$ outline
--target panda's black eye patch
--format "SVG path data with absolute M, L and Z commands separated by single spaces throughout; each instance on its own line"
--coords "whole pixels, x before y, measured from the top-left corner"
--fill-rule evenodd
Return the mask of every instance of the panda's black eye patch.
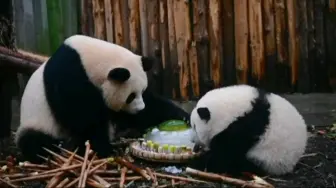
M 126 104 L 129 104 L 135 99 L 136 95 L 134 92 L 132 93 L 128 96 L 128 97 L 126 101 Z

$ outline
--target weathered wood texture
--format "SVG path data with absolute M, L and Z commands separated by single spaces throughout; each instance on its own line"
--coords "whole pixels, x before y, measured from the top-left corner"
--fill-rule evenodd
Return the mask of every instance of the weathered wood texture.
M 336 56 L 334 51 L 336 42 L 335 30 L 336 26 L 336 0 L 304 0 L 300 1 L 284 0 L 184 0 L 91 0 L 87 1 L 76 0 L 82 2 L 78 15 L 81 25 L 80 29 L 82 33 L 113 42 L 128 48 L 138 54 L 156 56 L 159 60 L 153 70 L 148 74 L 150 79 L 150 88 L 159 93 L 177 99 L 186 100 L 200 97 L 209 90 L 218 87 L 235 84 L 247 84 L 256 85 L 277 93 L 290 92 L 307 93 L 311 92 L 330 91 L 330 86 L 336 85 Z M 40 7 L 52 7 L 51 13 L 59 12 L 56 5 L 42 5 L 36 6 L 40 15 L 47 10 Z M 39 28 L 46 28 L 43 24 L 35 24 L 33 30 Z M 22 36 L 22 24 L 17 24 L 19 29 L 18 33 Z M 16 9 L 22 6 L 22 0 L 14 0 L 18 1 Z M 28 17 L 31 21 L 36 17 L 34 9 L 32 16 Z M 55 41 L 51 40 L 47 40 L 51 45 L 52 51 Z M 48 20 L 55 21 L 54 16 L 48 16 Z M 24 41 L 20 47 L 31 43 Z M 45 4 L 45 0 L 36 0 Z M 57 27 L 50 23 L 48 27 Z M 59 35 L 68 36 L 68 33 Z M 41 32 L 41 37 L 46 35 Z M 50 31 L 47 36 L 51 37 Z

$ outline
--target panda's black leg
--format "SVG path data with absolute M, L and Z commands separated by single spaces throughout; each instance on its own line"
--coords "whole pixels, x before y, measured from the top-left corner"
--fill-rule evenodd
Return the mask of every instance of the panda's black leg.
M 39 164 L 45 162 L 44 160 L 37 156 L 39 155 L 44 157 L 48 157 L 51 155 L 42 148 L 44 147 L 48 149 L 57 153 L 60 153 L 60 150 L 53 145 L 55 145 L 59 144 L 59 140 L 55 139 L 50 135 L 48 135 L 42 132 L 31 129 L 26 129 L 28 130 L 24 130 L 19 134 L 21 135 L 19 139 L 17 144 L 18 148 L 20 148 L 22 155 L 24 159 L 25 160 L 30 162 Z
M 113 147 L 110 143 L 109 134 L 108 136 L 108 131 L 104 131 L 104 129 L 96 129 L 96 130 L 91 133 L 93 134 L 90 134 L 90 142 L 92 150 L 94 150 L 99 158 L 105 158 L 110 156 L 113 152 Z
M 196 157 L 189 162 L 188 165 L 191 168 L 196 169 L 202 171 L 204 171 L 207 165 L 207 162 L 210 157 L 211 153 L 209 152 L 203 152 L 205 153 L 201 153 L 198 157 Z

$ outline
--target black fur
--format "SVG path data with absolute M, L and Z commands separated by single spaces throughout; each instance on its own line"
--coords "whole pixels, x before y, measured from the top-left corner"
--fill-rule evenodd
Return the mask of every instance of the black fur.
M 135 135 L 131 135 L 134 137 L 142 136 L 143 133 L 149 128 L 157 125 L 165 121 L 174 119 L 181 120 L 189 121 L 190 115 L 182 109 L 175 105 L 174 103 L 167 99 L 159 96 L 146 89 L 144 93 L 143 92 L 143 97 L 145 105 L 145 109 L 134 115 L 125 113 L 126 112 L 120 112 L 116 114 L 115 112 L 110 112 L 114 115 L 112 116 L 117 118 L 117 132 L 124 131 L 127 129 L 133 129 L 137 131 Z
M 63 43 L 50 58 L 43 73 L 46 97 L 52 113 L 60 125 L 67 131 L 80 147 L 79 153 L 83 154 L 85 141 L 89 140 L 92 147 L 97 153 L 98 157 L 105 157 L 111 153 L 112 148 L 109 143 L 108 128 L 109 115 L 100 91 L 91 83 L 87 75 L 81 62 L 79 54 L 75 50 L 64 44 Z M 41 133 L 38 132 L 34 133 L 25 134 L 26 139 L 24 144 L 21 144 L 22 153 L 31 161 L 35 161 L 34 156 L 41 146 L 53 142 L 53 138 Z M 34 138 L 29 137 L 34 134 Z M 27 145 L 29 149 L 25 149 Z
M 36 131 L 32 129 L 27 129 L 21 132 L 22 135 L 18 141 L 17 146 L 21 149 L 21 153 L 23 154 L 24 159 L 33 163 L 39 163 L 46 162 L 41 158 L 37 157 L 37 154 L 43 156 L 48 156 L 48 153 L 41 147 L 45 147 L 52 151 L 59 153 L 61 151 L 57 148 L 52 145 L 57 145 L 61 142 L 58 140 L 53 138 L 52 136 L 45 133 Z
M 264 174 L 260 167 L 260 161 L 253 161 L 245 157 L 247 153 L 260 139 L 260 138 L 265 132 L 269 123 L 270 109 L 270 105 L 266 97 L 269 94 L 259 88 L 258 90 L 259 95 L 255 100 L 251 102 L 253 107 L 252 111 L 245 114 L 229 125 L 228 128 L 219 133 L 213 137 L 210 143 L 210 150 L 204 153 L 198 158 L 191 162 L 191 166 L 202 171 L 206 167 L 208 171 L 216 173 L 227 173 L 235 176 L 240 174 L 242 172 L 250 172 L 258 174 Z
M 197 109 L 198 114 L 200 117 L 200 118 L 206 122 L 208 122 L 210 120 L 211 116 L 211 114 L 208 108 L 204 107 L 201 107 Z
M 116 68 L 112 70 L 111 70 L 108 75 L 108 79 L 120 82 L 123 82 L 127 81 L 130 77 L 131 76 L 129 70 L 128 70 L 125 68 Z
M 142 56 L 141 59 L 144 71 L 146 72 L 150 70 L 152 70 L 150 69 L 154 66 L 152 65 L 157 62 L 156 59 L 157 58 L 151 57 Z
M 86 140 L 90 140 L 91 147 L 95 151 L 99 157 L 105 157 L 111 154 L 113 149 L 109 142 L 108 122 L 111 120 L 119 126 L 127 126 L 142 130 L 146 128 L 150 125 L 154 125 L 168 119 L 184 117 L 188 119 L 189 115 L 164 99 L 153 95 L 148 92 L 144 93 L 144 101 L 146 105 L 146 109 L 138 115 L 131 115 L 124 112 L 114 112 L 106 107 L 101 93 L 90 81 L 81 62 L 79 54 L 73 49 L 63 43 L 56 51 L 45 66 L 45 69 L 43 74 L 47 101 L 55 118 L 58 122 L 71 136 L 72 143 L 73 147 L 78 146 L 80 155 L 84 154 L 85 145 L 84 144 Z M 40 147 L 46 147 L 50 149 L 56 149 L 51 144 L 58 144 L 60 140 L 55 140 L 52 136 L 44 133 L 33 130 L 25 130 L 17 145 L 21 148 L 22 153 L 26 160 L 38 163 L 42 161 L 35 154 L 47 155 Z M 150 70 L 153 59 L 146 57 L 142 58 L 144 70 Z

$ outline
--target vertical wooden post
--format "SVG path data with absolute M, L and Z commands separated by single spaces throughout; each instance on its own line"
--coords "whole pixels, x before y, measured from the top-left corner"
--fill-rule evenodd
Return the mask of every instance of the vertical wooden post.
M 316 55 L 315 40 L 315 27 L 314 18 L 315 20 L 314 11 L 314 0 L 307 0 L 307 17 L 308 33 L 308 37 L 307 35 L 308 41 L 307 40 L 308 50 L 308 59 L 309 69 L 310 87 L 310 91 L 312 92 L 316 91 L 316 76 L 315 59 Z
M 222 17 L 221 15 L 222 11 L 221 0 L 209 0 L 209 13 L 208 26 L 209 30 L 210 46 L 210 59 L 211 57 L 210 66 L 212 80 L 214 81 L 214 87 L 220 87 L 221 85 L 221 77 L 223 76 L 222 67 L 223 63 L 222 52 L 222 23 L 221 25 Z
M 114 18 L 112 4 L 111 0 L 104 0 L 105 13 L 105 17 L 106 35 L 106 40 L 109 42 L 113 43 L 114 41 Z
M 148 35 L 148 51 L 149 55 L 153 56 L 154 55 L 158 60 L 156 64 L 154 65 L 152 70 L 149 75 L 150 79 L 151 79 L 150 86 L 152 89 L 154 91 L 161 94 L 163 85 L 162 78 L 162 64 L 161 59 L 160 38 L 160 27 L 159 23 L 160 17 L 160 13 L 159 0 L 146 0 L 147 6 L 147 19 L 146 19 Z
M 92 15 L 93 13 L 94 27 L 94 37 L 95 37 L 102 40 L 106 40 L 106 31 L 105 18 L 104 1 L 105 0 L 92 0 L 92 4 L 93 10 Z
M 174 16 L 175 30 L 175 34 L 177 45 L 178 65 L 177 69 L 179 72 L 179 80 L 181 99 L 184 100 L 188 100 L 188 90 L 189 78 L 188 53 L 188 49 L 186 48 L 188 40 L 187 29 L 190 29 L 186 25 L 186 21 L 190 19 L 187 16 L 189 9 L 188 3 L 183 0 L 175 0 L 177 1 L 173 1 L 173 10 Z M 181 19 L 181 18 L 185 18 L 186 19 Z
M 175 29 L 174 8 L 174 1 L 169 1 L 167 2 L 168 22 L 168 32 L 169 38 L 168 36 L 169 42 L 169 48 L 171 60 L 171 67 L 173 76 L 171 82 L 172 80 L 173 86 L 173 90 L 172 92 L 173 98 L 180 98 L 180 91 L 179 78 L 178 59 L 176 39 Z
M 92 15 L 93 11 L 92 4 L 92 0 L 81 0 L 80 2 L 81 8 L 80 15 L 81 29 L 81 33 L 85 35 L 92 36 L 94 35 L 94 27 Z M 45 0 L 47 1 L 49 0 Z
M 328 49 L 326 42 L 332 42 L 333 47 L 335 47 L 335 41 L 336 43 L 335 34 L 333 36 L 333 38 L 327 39 L 331 41 L 325 41 L 326 37 L 324 35 L 327 33 L 325 27 L 326 23 L 325 18 L 326 20 L 325 11 L 325 0 L 314 0 L 314 16 L 315 18 L 314 23 L 316 30 L 315 28 L 316 48 L 316 67 L 317 67 L 315 71 L 319 74 L 316 75 L 317 80 L 316 83 L 317 87 L 317 91 L 322 92 L 329 92 L 331 91 L 329 79 L 329 70 L 331 73 L 331 67 L 330 65 L 332 61 L 326 61 L 326 49 Z M 334 22 L 331 22 L 335 30 L 332 32 L 335 33 L 336 27 L 335 20 L 336 22 L 335 16 L 334 18 Z M 334 48 L 331 48 L 331 53 L 335 53 Z M 335 3 L 335 11 L 336 9 L 336 1 Z M 336 57 L 335 59 L 334 63 L 336 63 Z M 335 14 L 335 12 L 332 13 Z
M 167 1 L 165 0 L 161 0 L 159 1 L 160 7 L 160 22 L 159 20 L 160 27 L 160 31 L 161 51 L 161 55 L 163 74 L 163 79 L 165 84 L 163 84 L 163 92 L 166 97 L 172 98 L 173 81 L 172 78 L 173 75 L 172 70 L 172 64 L 170 56 L 169 46 L 168 25 L 168 14 Z
M 298 42 L 299 40 L 297 32 L 297 28 L 296 15 L 297 15 L 296 10 L 295 1 L 287 1 L 287 10 L 289 37 L 288 42 L 289 40 L 289 49 L 288 47 L 289 52 L 289 56 L 291 68 L 291 83 L 292 85 L 296 85 L 298 80 L 298 71 L 299 55 Z
M 306 0 L 299 0 L 301 1 L 296 1 L 296 18 L 299 30 L 299 54 L 298 77 L 298 84 L 297 91 L 301 93 L 308 93 L 310 90 L 310 78 L 309 73 L 308 52 L 308 34 L 307 11 L 307 7 Z
M 244 0 L 234 0 L 235 25 L 235 55 L 237 75 L 237 82 L 240 84 L 247 83 L 248 81 L 248 73 L 249 65 L 248 67 L 249 58 L 248 51 L 249 53 L 248 46 L 249 38 L 248 11 L 248 1 Z
M 235 52 L 234 33 L 234 21 L 235 23 L 234 14 L 234 1 L 236 0 L 223 0 L 223 9 L 222 22 L 223 28 L 222 26 L 223 31 L 222 33 L 223 41 L 222 39 L 223 46 L 224 64 L 221 70 L 223 71 L 221 71 L 224 75 L 222 76 L 223 80 L 222 81 L 224 85 L 228 85 L 235 84 L 236 82 L 236 77 L 234 56 Z
M 130 45 L 130 49 L 134 52 L 138 54 L 142 53 L 141 52 L 141 38 L 140 21 L 139 2 L 139 0 L 128 0 L 128 4 L 130 12 L 129 19 L 129 27 Z
M 265 78 L 263 82 L 264 86 L 268 89 L 273 91 L 276 90 L 277 85 L 276 84 L 276 67 L 277 59 L 275 35 L 275 11 L 274 0 L 264 0 L 262 5 L 263 11 L 263 29 L 265 37 L 264 39 L 265 41 L 265 54 L 266 58 L 265 67 Z
M 276 91 L 279 92 L 284 92 L 288 91 L 291 87 L 291 69 L 288 57 L 288 51 L 289 47 L 288 42 L 289 44 L 288 28 L 286 18 L 287 20 L 286 13 L 286 5 L 285 0 L 274 0 L 275 16 L 275 34 L 277 54 L 276 72 Z
M 208 61 L 209 62 L 210 61 L 209 56 L 209 36 L 207 26 L 208 15 L 208 11 L 207 0 L 199 0 L 197 1 L 193 1 L 193 40 L 195 40 L 195 42 L 197 53 L 198 68 L 198 72 L 193 74 L 198 74 L 199 79 L 198 79 L 200 87 L 199 90 L 199 97 L 202 97 L 206 92 L 213 87 L 211 84 L 209 89 L 209 87 L 208 83 L 210 80 L 210 69 Z M 191 69 L 194 71 L 194 68 Z M 192 62 L 193 64 L 193 59 Z
M 256 80 L 258 83 L 264 77 L 265 65 L 264 49 L 263 32 L 262 14 L 261 9 L 261 1 L 255 0 L 250 0 L 248 1 L 249 7 L 249 21 L 250 39 L 250 43 L 252 71 L 252 75 Z

